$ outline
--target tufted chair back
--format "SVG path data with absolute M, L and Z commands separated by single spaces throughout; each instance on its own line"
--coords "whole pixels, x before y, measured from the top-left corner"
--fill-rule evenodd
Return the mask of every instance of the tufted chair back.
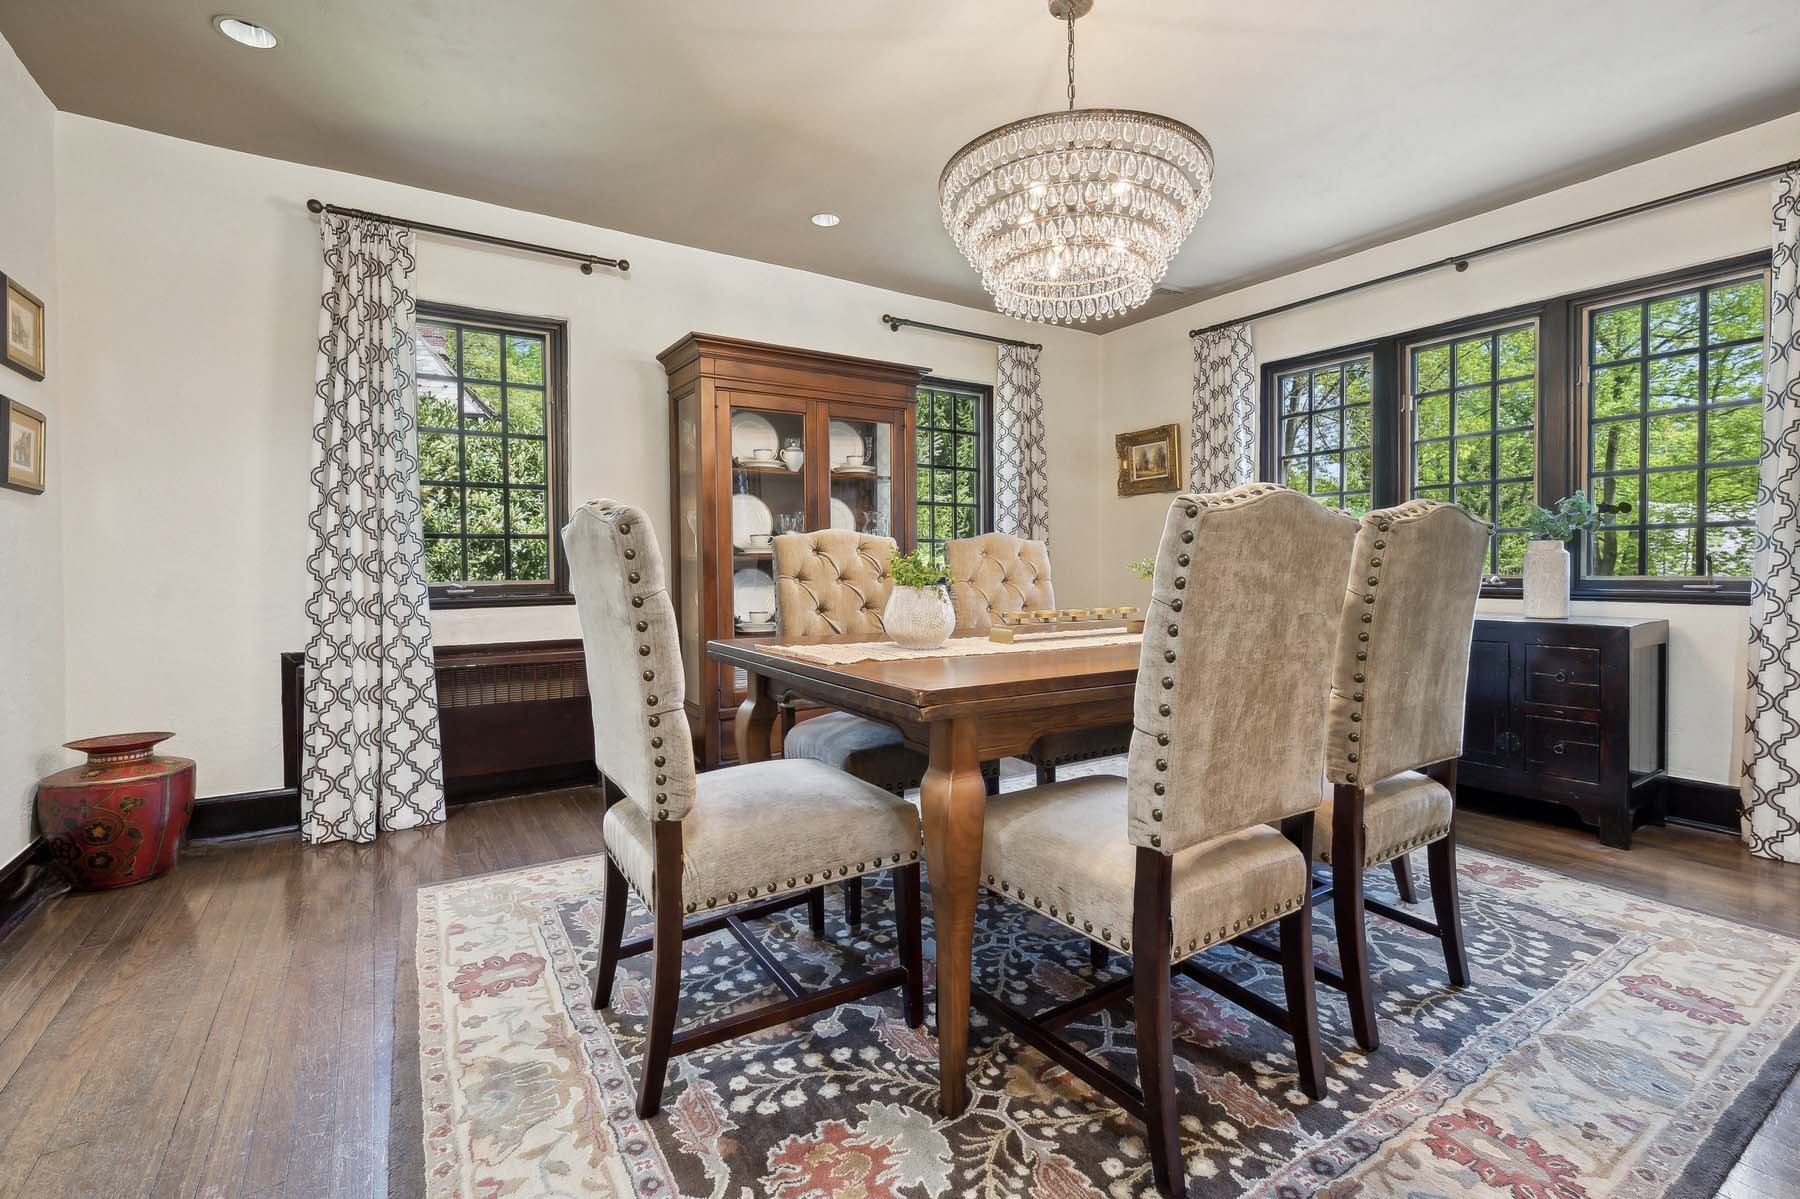
M 1133 844 L 1172 853 L 1237 831 L 1312 810 L 1321 803 L 1325 721 L 1334 650 L 1357 523 L 1353 518 L 1273 484 L 1249 484 L 1223 493 L 1178 495 L 1169 511 L 1158 552 L 1139 665 L 1128 767 L 1128 835 Z
M 894 586 L 889 572 L 897 545 L 893 539 L 867 535 L 847 530 L 829 529 L 806 533 L 781 535 L 774 539 L 777 628 L 781 637 L 843 635 L 886 636 L 883 613 Z
M 1413 501 L 1365 515 L 1357 537 L 1337 645 L 1327 739 L 1327 773 L 1332 782 L 1369 787 L 1397 773 L 1458 757 L 1462 751 L 1464 710 L 1473 621 L 1492 528 L 1457 506 L 1434 501 Z
M 1055 608 L 1055 600 L 1046 542 L 1027 540 L 1004 533 L 992 533 L 947 542 L 943 546 L 957 627 L 986 632 L 1004 613 Z
M 668 594 L 663 559 L 650 523 L 641 509 L 609 500 L 594 500 L 576 509 L 562 534 L 582 631 L 595 740 L 597 767 L 653 820 L 679 820 L 692 808 L 696 783 L 692 740 L 684 706 L 684 680 L 674 610 Z

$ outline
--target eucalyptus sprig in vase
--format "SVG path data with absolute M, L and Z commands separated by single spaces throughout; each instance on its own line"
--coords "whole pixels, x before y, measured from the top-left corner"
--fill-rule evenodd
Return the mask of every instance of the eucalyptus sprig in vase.
M 883 614 L 883 623 L 890 637 L 904 649 L 938 649 L 947 641 L 955 626 L 955 617 L 948 591 L 948 578 L 942 566 L 919 548 L 910 553 L 896 557 L 889 568 L 894 585 Z
M 1533 505 L 1528 521 L 1530 542 L 1523 559 L 1523 616 L 1542 619 L 1563 619 L 1568 616 L 1571 569 L 1571 557 L 1567 548 L 1569 542 L 1600 527 L 1603 515 L 1631 511 L 1629 502 L 1596 505 L 1580 490 L 1560 500 L 1552 509 Z

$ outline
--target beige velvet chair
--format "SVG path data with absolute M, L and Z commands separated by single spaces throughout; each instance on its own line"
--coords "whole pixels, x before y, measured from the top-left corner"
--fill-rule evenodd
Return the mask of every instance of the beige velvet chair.
M 778 636 L 844 636 L 874 640 L 886 638 L 882 616 L 893 586 L 889 571 L 896 548 L 895 540 L 844 530 L 830 529 L 775 537 L 773 550 L 776 575 L 776 619 Z M 783 758 L 819 761 L 898 795 L 921 782 L 929 761 L 923 753 L 907 748 L 898 727 L 845 712 L 828 712 L 793 724 L 782 738 Z M 854 878 L 845 885 L 845 920 L 853 930 L 861 926 L 861 885 Z
M 1358 533 L 1337 645 L 1326 748 L 1328 791 L 1318 817 L 1327 835 L 1319 838 L 1318 857 L 1332 867 L 1331 890 L 1345 987 L 1357 1043 L 1371 1052 L 1379 1046 L 1364 919 L 1365 909 L 1441 938 L 1451 984 L 1466 986 L 1469 975 L 1462 935 L 1455 866 L 1454 805 L 1457 760 L 1462 751 L 1465 698 L 1473 619 L 1492 529 L 1454 505 L 1415 501 L 1365 515 Z M 1365 895 L 1363 871 L 1399 862 L 1421 845 L 1426 849 L 1436 924 Z M 1403 901 L 1412 902 L 1410 874 L 1397 870 Z
M 987 805 L 981 871 L 985 887 L 1093 940 L 1131 954 L 1133 974 L 1031 1019 L 978 991 L 973 1001 L 1032 1045 L 1146 1122 L 1156 1185 L 1165 1196 L 1184 1194 L 1169 1002 L 1174 968 L 1292 1033 L 1299 1085 L 1315 1100 L 1325 1094 L 1311 966 L 1310 865 L 1335 638 L 1357 522 L 1286 488 L 1257 483 L 1220 494 L 1178 496 L 1169 512 L 1159 550 L 1139 667 L 1127 778 L 1089 776 L 995 797 Z M 1130 989 L 1137 1030 L 1139 1089 L 1051 1034 L 1050 1028 L 1097 1009 Z M 1287 1003 L 1285 1011 L 1190 958 L 1271 923 L 1279 924 Z
M 1005 614 L 1057 607 L 1047 543 L 1002 533 L 988 533 L 975 537 L 945 542 L 944 555 L 958 627 L 984 633 Z M 1055 781 L 1058 765 L 1118 755 L 1127 751 L 1131 732 L 1129 724 L 1047 734 L 1038 740 L 1026 757 L 1036 768 L 1039 784 Z
M 837 636 L 876 640 L 887 637 L 882 615 L 894 584 L 889 573 L 896 547 L 894 540 L 845 530 L 821 530 L 816 532 L 780 535 L 774 541 L 777 630 L 780 637 Z M 801 722 L 785 733 L 782 746 L 783 757 L 819 760 L 896 793 L 918 785 L 928 764 L 923 754 L 906 748 L 900 730 L 891 724 L 833 711 Z
M 648 519 L 635 507 L 599 499 L 577 509 L 562 533 L 583 635 L 598 764 L 609 787 L 602 834 L 607 858 L 595 1008 L 608 1008 L 617 966 L 624 956 L 652 952 L 652 1000 L 637 1112 L 646 1119 L 658 1111 L 669 1057 L 899 986 L 908 1023 L 919 1027 L 923 1011 L 919 889 L 920 818 L 904 799 L 814 760 L 773 760 L 697 774 L 684 702 L 684 676 L 663 561 Z M 810 902 L 821 882 L 892 870 L 899 928 L 900 965 L 827 990 L 805 994 L 753 939 L 743 920 Z M 733 933 L 790 997 L 782 1002 L 675 1035 L 683 939 L 722 930 Z M 629 886 L 655 916 L 653 937 L 622 943 Z

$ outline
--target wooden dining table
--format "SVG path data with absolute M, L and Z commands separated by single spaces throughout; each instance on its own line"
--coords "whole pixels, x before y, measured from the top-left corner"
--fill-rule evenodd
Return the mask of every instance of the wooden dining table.
M 780 710 L 791 701 L 807 701 L 897 725 L 908 744 L 929 756 L 921 788 L 924 846 L 935 923 L 937 1024 L 940 1068 L 940 1110 L 947 1116 L 959 1115 L 968 1105 L 967 1060 L 974 915 L 978 896 L 986 796 L 981 763 L 1024 753 L 1047 732 L 1130 723 L 1140 650 L 1139 641 L 1035 647 L 1014 652 L 823 664 L 780 653 L 778 646 L 868 641 L 864 638 L 723 639 L 708 642 L 710 656 L 747 672 L 747 697 L 739 708 L 735 729 L 736 754 L 740 763 L 767 759 Z M 982 636 L 959 629 L 957 636 Z

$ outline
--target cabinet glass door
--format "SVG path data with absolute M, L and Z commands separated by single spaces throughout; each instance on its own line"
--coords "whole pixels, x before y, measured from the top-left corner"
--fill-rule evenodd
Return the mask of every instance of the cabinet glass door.
M 828 479 L 823 526 L 894 538 L 904 550 L 911 545 L 910 529 L 905 526 L 903 511 L 896 502 L 909 469 L 901 433 L 892 413 L 832 404 L 828 407 L 824 443 Z
M 726 588 L 735 631 L 739 636 L 774 633 L 775 595 L 772 542 L 775 535 L 807 529 L 807 490 L 805 486 L 805 405 L 800 401 L 790 410 L 775 406 L 774 400 L 753 406 L 733 397 L 730 407 L 729 452 L 730 497 L 729 528 L 731 575 Z

